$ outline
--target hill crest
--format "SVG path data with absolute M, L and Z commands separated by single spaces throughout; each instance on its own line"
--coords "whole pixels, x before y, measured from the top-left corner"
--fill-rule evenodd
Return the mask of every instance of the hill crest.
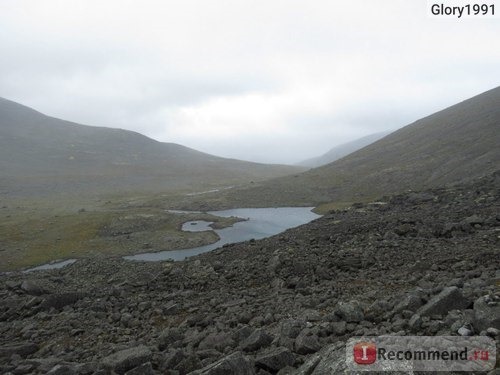
M 229 206 L 238 206 L 244 203 L 257 206 L 314 205 L 332 202 L 345 203 L 375 199 L 379 197 L 409 190 L 418 190 L 453 183 L 465 181 L 492 173 L 500 168 L 500 94 L 500 86 L 414 122 L 363 148 L 345 157 L 327 165 L 312 169 L 298 175 L 283 177 L 263 182 L 254 186 L 229 192 L 220 200 Z M 221 205 L 218 200 L 214 198 L 214 205 Z
M 164 143 L 156 141 L 136 132 L 120 129 L 83 125 L 47 116 L 26 106 L 0 98 L 0 190 L 5 194 L 39 194 L 70 191 L 84 193 L 128 191 L 161 191 L 165 190 L 206 188 L 247 183 L 285 175 L 303 170 L 297 167 L 278 165 L 268 165 L 223 158 L 204 153 L 175 143 Z

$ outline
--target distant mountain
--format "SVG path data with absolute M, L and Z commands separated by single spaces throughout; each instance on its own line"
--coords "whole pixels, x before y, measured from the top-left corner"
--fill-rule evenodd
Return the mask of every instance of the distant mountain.
M 301 166 L 314 168 L 328 164 L 333 162 L 358 150 L 384 137 L 391 133 L 388 131 L 371 134 L 366 136 L 337 146 L 333 148 L 324 154 L 320 156 L 308 159 L 301 162 L 297 163 L 297 165 Z
M 86 126 L 50 117 L 17 103 L 0 98 L 0 194 L 38 194 L 64 192 L 90 193 L 97 192 L 152 191 L 207 188 L 258 181 L 301 171 L 298 167 L 254 163 L 222 158 L 197 151 L 177 144 L 158 142 L 140 134 L 130 131 L 100 127 Z
M 372 199 L 385 195 L 410 190 L 415 190 L 467 180 L 485 175 L 500 169 L 500 87 L 491 90 L 417 121 L 392 133 L 384 138 L 333 163 L 293 176 L 275 179 L 243 189 L 229 192 L 223 199 L 226 204 L 238 206 L 244 202 L 248 205 L 288 205 L 292 204 L 313 205 L 329 202 L 350 202 Z

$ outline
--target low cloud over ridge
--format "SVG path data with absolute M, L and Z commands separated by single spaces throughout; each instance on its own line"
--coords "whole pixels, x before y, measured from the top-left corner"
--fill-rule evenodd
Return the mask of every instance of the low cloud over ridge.
M 321 154 L 335 145 L 375 132 L 397 128 L 439 109 L 498 85 L 500 81 L 500 50 L 495 47 L 500 31 L 498 20 L 444 19 L 428 18 L 425 0 L 410 2 L 392 0 L 347 2 L 343 1 L 211 1 L 49 1 L 0 1 L 0 70 L 0 96 L 28 105 L 50 115 L 86 124 L 126 128 L 137 131 L 162 141 L 175 142 L 217 155 L 266 162 L 293 162 Z

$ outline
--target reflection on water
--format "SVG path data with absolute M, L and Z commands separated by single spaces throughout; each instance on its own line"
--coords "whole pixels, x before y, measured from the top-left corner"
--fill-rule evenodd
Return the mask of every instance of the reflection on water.
M 320 216 L 311 211 L 313 207 L 282 207 L 280 208 L 244 208 L 209 212 L 209 214 L 222 217 L 239 217 L 248 220 L 237 222 L 230 227 L 214 230 L 220 238 L 220 240 L 212 244 L 189 249 L 145 253 L 123 257 L 126 259 L 140 261 L 156 261 L 171 260 L 178 261 L 196 255 L 213 250 L 229 243 L 234 243 L 241 242 L 252 239 L 262 239 L 282 232 L 286 230 L 312 221 Z M 190 226 L 191 231 L 197 231 L 194 227 L 209 229 L 209 222 L 200 221 L 196 221 L 194 226 L 190 222 L 183 224 L 183 230 Z

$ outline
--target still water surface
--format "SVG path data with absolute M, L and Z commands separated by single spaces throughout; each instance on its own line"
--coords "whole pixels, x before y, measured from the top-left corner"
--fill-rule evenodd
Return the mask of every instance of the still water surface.
M 279 208 L 243 208 L 219 211 L 211 211 L 207 213 L 221 217 L 238 217 L 246 220 L 234 224 L 230 227 L 214 230 L 221 239 L 213 244 L 187 249 L 144 253 L 131 256 L 123 257 L 128 260 L 141 261 L 157 261 L 170 260 L 179 261 L 191 256 L 197 255 L 203 253 L 216 249 L 226 244 L 246 241 L 252 239 L 262 239 L 282 232 L 286 230 L 312 221 L 320 216 L 311 211 L 313 207 L 283 207 Z M 194 232 L 200 231 L 213 230 L 210 226 L 213 222 L 201 221 L 191 221 L 183 224 L 182 230 Z M 67 260 L 54 262 L 35 267 L 24 271 L 28 272 L 61 268 L 76 262 L 76 258 Z M 169 211 L 175 213 L 189 213 L 189 211 Z
M 214 230 L 220 238 L 220 240 L 212 244 L 189 249 L 183 249 L 167 251 L 143 253 L 132 256 L 126 256 L 125 259 L 139 261 L 158 261 L 169 260 L 179 261 L 189 257 L 210 251 L 220 247 L 226 244 L 241 242 L 252 239 L 262 239 L 282 232 L 286 230 L 312 221 L 320 216 L 311 211 L 313 207 L 283 207 L 279 208 L 243 208 L 219 211 L 210 211 L 209 214 L 222 217 L 239 217 L 247 220 L 238 222 L 227 228 Z M 208 226 L 212 223 L 204 221 L 185 222 L 182 229 L 188 231 L 196 231 L 213 230 Z
M 62 268 L 77 261 L 77 259 L 66 259 L 68 260 L 59 261 L 55 261 L 45 264 L 28 269 L 24 270 L 23 272 L 27 273 L 28 272 L 38 271 Z

